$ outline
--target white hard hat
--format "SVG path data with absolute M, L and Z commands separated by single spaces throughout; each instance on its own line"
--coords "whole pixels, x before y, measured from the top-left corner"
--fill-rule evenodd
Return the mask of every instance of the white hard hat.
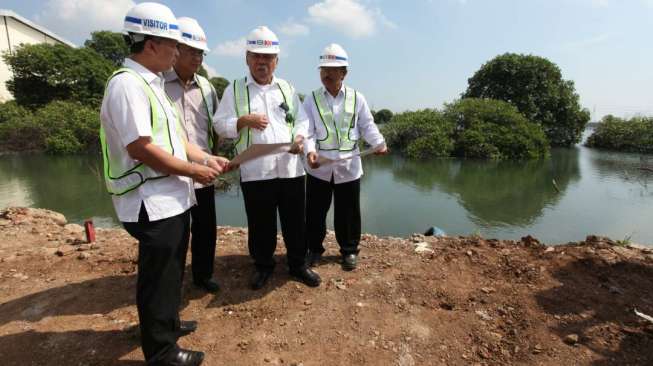
M 326 46 L 320 56 L 319 63 L 319 67 L 345 67 L 349 66 L 348 60 L 348 56 L 344 49 L 338 44 L 333 43 Z
M 127 13 L 124 20 L 123 33 L 132 34 L 148 35 L 172 39 L 180 41 L 180 32 L 177 20 L 172 11 L 166 6 L 158 3 L 148 2 L 143 2 L 132 7 Z
M 273 54 L 277 54 L 280 52 L 279 41 L 275 33 L 265 26 L 259 26 L 250 32 L 246 41 L 246 50 L 254 53 Z
M 203 30 L 195 19 L 188 17 L 181 17 L 177 19 L 179 26 L 181 34 L 180 44 L 181 43 L 191 47 L 202 50 L 209 53 L 209 49 L 207 46 L 207 41 L 206 36 Z

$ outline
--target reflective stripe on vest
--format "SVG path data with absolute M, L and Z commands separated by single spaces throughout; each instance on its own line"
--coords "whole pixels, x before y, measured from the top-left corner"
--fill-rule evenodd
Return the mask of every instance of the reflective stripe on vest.
M 164 178 L 169 176 L 161 173 L 150 168 L 142 163 L 138 163 L 133 166 L 123 166 L 120 157 L 110 153 L 106 139 L 106 132 L 101 124 L 100 133 L 100 138 L 102 151 L 105 181 L 108 192 L 113 195 L 122 195 L 131 191 L 137 188 L 149 180 Z M 150 106 L 152 133 L 152 139 L 153 143 L 167 152 L 174 155 L 174 151 L 168 118 L 162 103 L 155 94 L 153 89 L 142 76 L 132 69 L 126 68 L 121 68 L 112 74 L 107 82 L 107 87 L 110 80 L 117 75 L 125 72 L 135 77 L 142 82 L 143 89 L 148 99 Z M 180 128 L 180 122 L 178 114 L 171 101 L 166 98 L 172 111 L 177 115 L 177 128 Z
M 353 88 L 345 87 L 345 91 L 344 109 L 341 114 L 339 120 L 335 121 L 331 107 L 327 104 L 325 96 L 326 91 L 323 87 L 312 92 L 313 98 L 322 122 L 327 133 L 325 138 L 317 141 L 318 149 L 324 151 L 329 150 L 350 151 L 355 149 L 357 144 L 357 140 L 351 140 L 349 135 L 352 128 L 354 128 L 356 119 L 356 92 Z
M 217 94 L 214 88 L 210 82 L 205 78 L 200 75 L 195 74 L 195 80 L 199 87 L 203 99 L 207 114 L 208 119 L 207 132 L 207 136 L 208 146 L 209 150 L 212 150 L 214 145 L 214 140 L 212 122 L 215 108 L 213 96 Z
M 237 118 L 251 113 L 249 90 L 247 83 L 247 77 L 234 80 L 233 85 L 233 89 L 235 108 Z M 294 141 L 293 127 L 297 112 L 296 106 L 294 102 L 294 89 L 289 83 L 281 79 L 276 79 L 276 83 L 281 93 L 288 108 L 288 112 L 292 118 L 292 121 L 286 123 L 290 131 L 291 138 L 290 142 Z M 238 139 L 236 143 L 236 149 L 239 154 L 247 149 L 251 144 L 251 129 L 248 127 L 240 129 Z M 275 108 L 280 106 L 274 106 Z

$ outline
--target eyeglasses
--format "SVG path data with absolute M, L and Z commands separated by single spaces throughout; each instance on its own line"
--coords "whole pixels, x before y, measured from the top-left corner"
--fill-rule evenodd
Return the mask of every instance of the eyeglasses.
M 180 53 L 186 54 L 192 57 L 204 57 L 205 55 L 205 51 L 198 49 L 186 46 L 187 45 L 178 44 L 177 47 Z

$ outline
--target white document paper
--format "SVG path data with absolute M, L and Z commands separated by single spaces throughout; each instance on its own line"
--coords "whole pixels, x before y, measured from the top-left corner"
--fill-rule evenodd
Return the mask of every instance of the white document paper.
M 333 159 L 326 158 L 322 156 L 318 156 L 318 164 L 323 165 L 330 164 L 335 162 L 342 161 L 350 159 L 357 157 L 364 157 L 372 154 L 382 149 L 386 146 L 385 143 L 372 147 L 371 147 L 357 154 L 353 154 L 350 156 L 343 158 L 333 160 Z
M 289 152 L 291 148 L 292 143 L 277 143 L 275 144 L 254 144 L 248 147 L 246 150 L 239 154 L 230 161 L 230 165 L 240 165 L 248 161 L 267 155 L 277 154 L 278 153 Z

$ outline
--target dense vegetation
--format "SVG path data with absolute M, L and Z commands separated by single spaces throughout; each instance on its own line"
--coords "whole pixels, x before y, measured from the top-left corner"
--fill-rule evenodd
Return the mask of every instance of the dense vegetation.
M 635 117 L 627 120 L 609 115 L 603 118 L 587 141 L 585 146 L 606 149 L 629 152 L 648 153 L 653 153 L 653 118 L 639 117 Z
M 507 53 L 496 57 L 485 64 L 468 80 L 468 87 L 462 98 L 488 98 L 502 100 L 510 103 L 516 107 L 527 119 L 540 125 L 544 131 L 551 146 L 572 146 L 579 142 L 583 131 L 590 118 L 589 111 L 580 107 L 579 96 L 575 93 L 574 82 L 567 80 L 563 80 L 560 69 L 552 62 L 544 58 L 536 56 Z
M 425 110 L 396 114 L 389 123 L 382 125 L 382 130 L 390 147 L 398 150 L 412 158 L 424 158 L 453 156 L 483 159 L 529 159 L 543 157 L 548 154 L 548 143 L 540 126 L 527 120 L 514 106 L 502 101 L 487 99 L 466 98 L 444 106 L 443 110 Z
M 54 154 L 69 154 L 98 150 L 99 138 L 99 109 L 103 95 L 106 81 L 113 71 L 121 66 L 129 51 L 122 34 L 108 31 L 98 31 L 92 33 L 82 48 L 72 48 L 65 45 L 38 44 L 21 46 L 14 52 L 1 55 L 12 71 L 12 78 L 6 83 L 15 100 L 0 105 L 0 151 L 43 151 Z M 209 79 L 220 96 L 229 82 L 221 77 L 214 77 Z M 205 69 L 201 67 L 200 74 L 208 76 Z

